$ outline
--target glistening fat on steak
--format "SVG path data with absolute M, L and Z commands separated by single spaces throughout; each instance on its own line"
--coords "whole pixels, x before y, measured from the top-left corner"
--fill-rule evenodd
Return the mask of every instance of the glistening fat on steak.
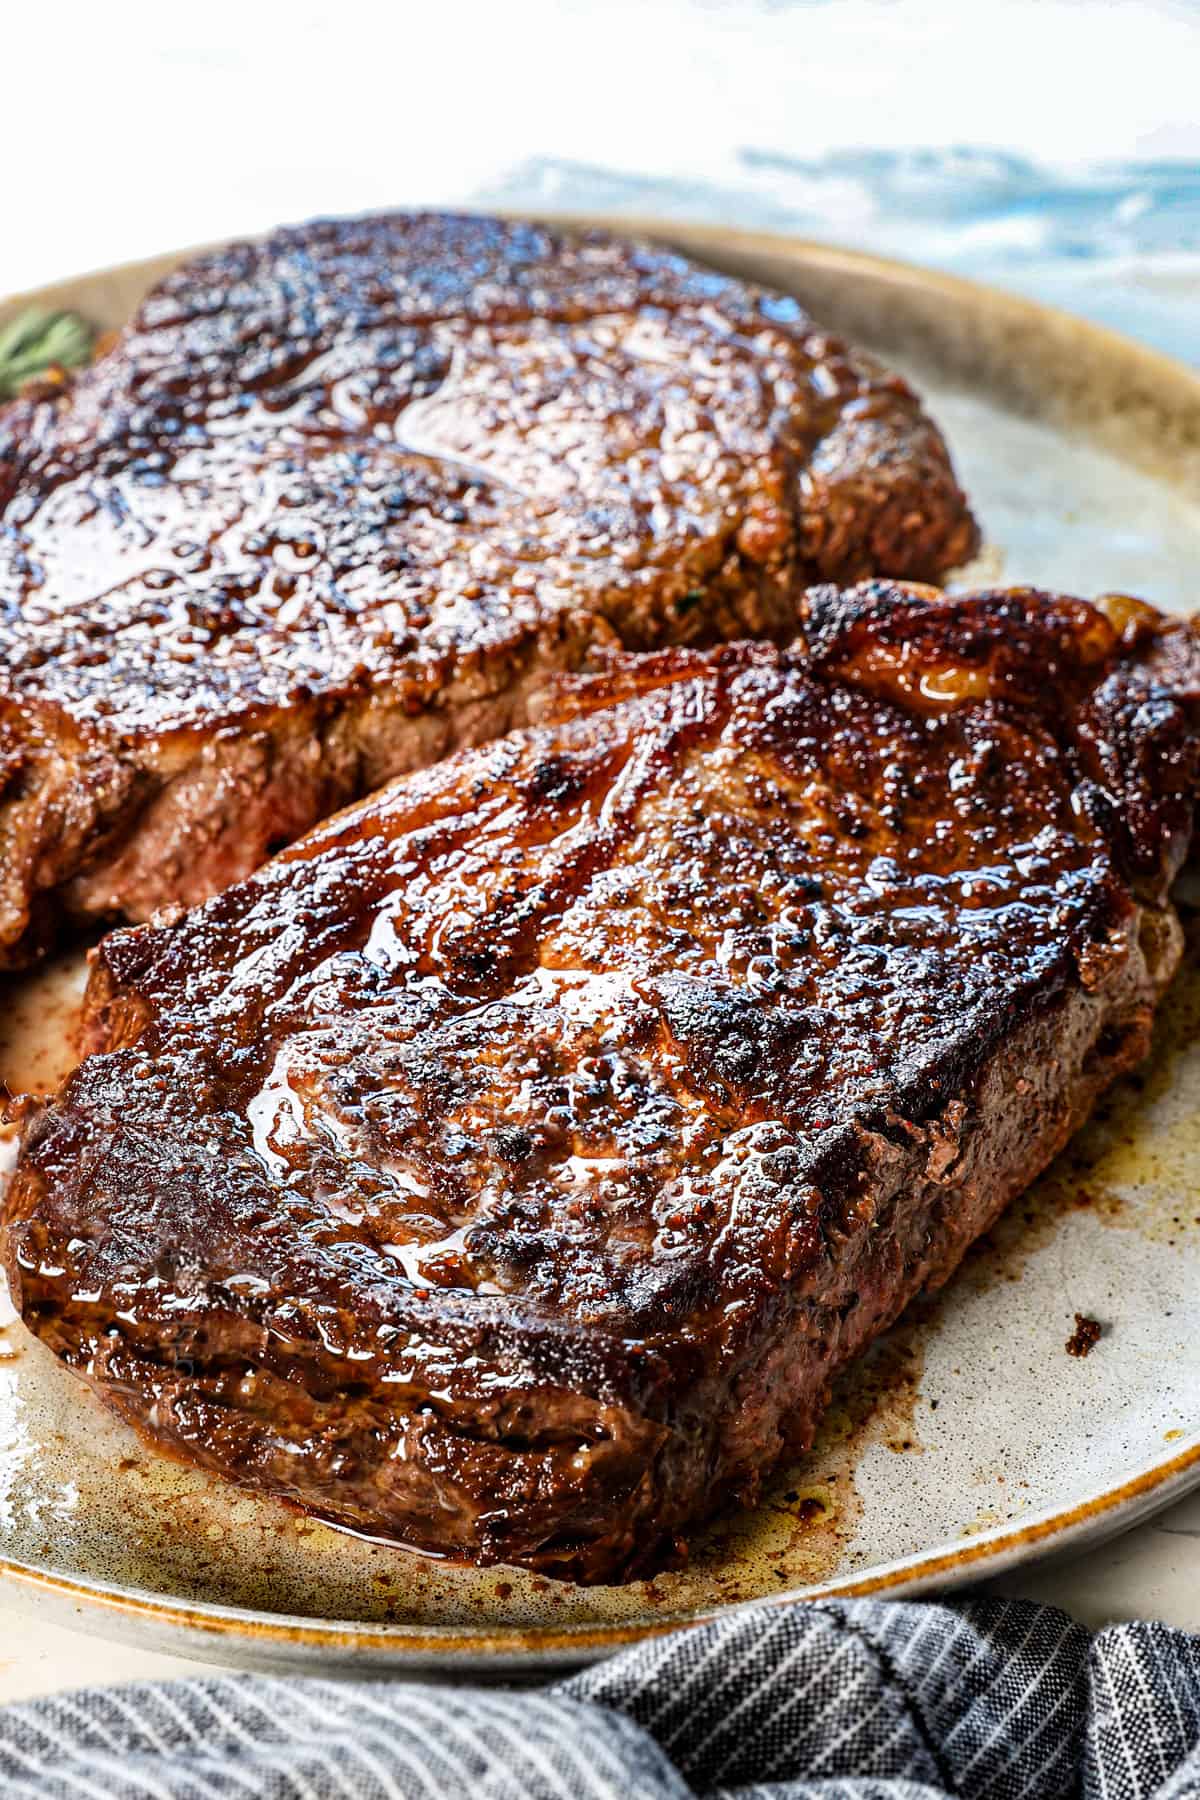
M 92 1054 L 28 1126 L 7 1210 L 6 1261 L 25 1323 L 155 1441 L 226 1475 L 362 1529 L 446 1553 L 598 1581 L 641 1571 L 728 1495 L 748 1497 L 781 1454 L 809 1444 L 833 1375 L 927 1285 L 945 1280 L 971 1241 L 1064 1144 L 1108 1082 L 1141 1057 L 1180 943 L 1168 888 L 1188 846 L 1197 782 L 1197 644 L 1188 627 L 1131 604 L 1113 611 L 1024 591 L 951 598 L 875 583 L 808 595 L 801 643 L 617 658 L 606 676 L 567 683 L 557 722 L 460 754 L 344 813 L 238 886 L 174 923 L 114 933 L 97 952 L 88 1001 Z
M 602 236 L 562 237 L 532 225 L 422 214 L 312 224 L 202 258 L 168 277 L 67 399 L 27 400 L 0 412 L 0 969 L 30 960 L 67 920 L 148 917 L 157 907 L 206 899 L 337 807 L 399 773 L 524 722 L 548 673 L 580 666 L 598 644 L 632 647 L 792 632 L 797 595 L 810 580 L 886 573 L 931 580 L 972 554 L 976 534 L 940 436 L 904 383 L 817 328 L 793 300 L 757 291 L 662 251 Z

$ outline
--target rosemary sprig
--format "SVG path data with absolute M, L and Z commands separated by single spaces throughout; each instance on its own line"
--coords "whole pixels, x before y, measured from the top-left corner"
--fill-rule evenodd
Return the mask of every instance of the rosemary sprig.
M 86 363 L 90 356 L 94 339 L 92 328 L 77 314 L 70 312 L 46 312 L 29 308 L 0 328 L 0 399 L 12 398 L 23 384 L 55 367 L 70 369 Z

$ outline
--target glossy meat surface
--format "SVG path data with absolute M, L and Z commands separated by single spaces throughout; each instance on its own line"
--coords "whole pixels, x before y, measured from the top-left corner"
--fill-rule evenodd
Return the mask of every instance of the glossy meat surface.
M 164 1445 L 360 1527 L 447 1552 L 606 1579 L 646 1563 L 729 1492 L 747 1494 L 784 1448 L 809 1442 L 832 1375 L 928 1281 L 944 1280 L 970 1241 L 1059 1148 L 1106 1082 L 1145 1051 L 1153 1006 L 1178 954 L 1167 890 L 1189 839 L 1197 772 L 1195 641 L 1187 627 L 1121 602 L 1108 610 L 1022 591 L 964 597 L 872 584 L 848 593 L 816 588 L 801 606 L 802 642 L 614 658 L 607 673 L 562 684 L 556 722 L 459 755 L 342 814 L 248 880 L 173 924 L 113 934 L 98 951 L 90 993 L 92 1055 L 29 1126 L 9 1207 L 7 1257 L 26 1322 Z
M 483 741 L 523 721 L 547 672 L 581 665 L 592 649 L 791 633 L 797 594 L 809 580 L 881 573 L 932 579 L 972 553 L 976 533 L 938 433 L 906 386 L 816 327 L 793 300 L 756 291 L 659 250 L 597 235 L 568 240 L 531 225 L 430 214 L 306 225 L 202 258 L 169 276 L 65 401 L 31 399 L 0 412 L 0 967 L 32 956 L 64 915 L 145 917 L 160 905 L 204 899 L 345 801 L 460 744 Z

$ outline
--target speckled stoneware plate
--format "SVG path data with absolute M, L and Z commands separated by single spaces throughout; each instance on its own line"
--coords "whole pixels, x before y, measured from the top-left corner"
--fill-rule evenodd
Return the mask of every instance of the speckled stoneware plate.
M 10 1317 L 0 1331 L 0 1565 L 32 1606 L 203 1657 L 263 1665 L 352 1663 L 413 1671 L 528 1667 L 578 1659 L 748 1601 L 830 1593 L 910 1593 L 978 1576 L 1127 1527 L 1200 1478 L 1200 958 L 1168 999 L 1151 1063 L 1117 1090 L 1083 1138 L 971 1257 L 951 1287 L 908 1317 L 844 1382 L 815 1451 L 781 1474 L 755 1511 L 729 1514 L 701 1536 L 686 1570 L 620 1588 L 581 1589 L 506 1569 L 464 1570 L 356 1538 L 162 1459 L 106 1414 Z M 1085 594 L 1123 588 L 1180 611 L 1200 607 L 1200 379 L 1182 367 L 1081 322 L 956 280 L 800 242 L 647 222 L 645 231 L 800 296 L 819 318 L 876 348 L 918 380 L 947 434 L 985 530 L 986 550 L 966 577 L 1046 583 Z M 44 1086 L 64 1067 L 83 965 L 78 956 L 1 993 L 0 1072 L 15 1086 Z M 72 305 L 103 326 L 117 326 L 172 258 L 87 276 L 21 301 Z M 1065 1353 L 1076 1311 L 1101 1321 L 1105 1333 L 1085 1361 Z

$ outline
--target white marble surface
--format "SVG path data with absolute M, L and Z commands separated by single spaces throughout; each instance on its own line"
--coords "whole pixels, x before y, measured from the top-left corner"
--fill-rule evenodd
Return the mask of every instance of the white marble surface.
M 610 0 L 603 6 L 579 0 L 442 0 L 436 8 L 347 0 L 334 10 L 303 0 L 208 0 L 203 7 L 164 7 L 155 0 L 58 0 L 49 36 L 45 9 L 23 7 L 4 18 L 5 59 L 5 141 L 23 149 L 6 189 L 0 294 L 80 270 L 311 214 L 407 203 L 484 202 L 674 213 L 777 226 L 981 274 L 1071 306 L 1200 361 L 1200 114 L 1200 8 L 1174 0 L 1015 0 L 965 7 L 957 0 L 756 0 Z M 1097 1551 L 998 1584 L 1067 1607 L 1088 1623 L 1148 1614 L 1200 1631 L 1200 1495 Z M 94 1682 L 187 1674 L 204 1665 L 120 1645 L 16 1611 L 0 1583 L 0 1702 Z
M 97 1684 L 109 1684 L 154 1679 L 175 1679 L 194 1674 L 213 1674 L 213 1666 L 108 1641 L 83 1629 L 75 1630 L 27 1616 L 10 1606 L 0 1585 L 0 1704 Z

